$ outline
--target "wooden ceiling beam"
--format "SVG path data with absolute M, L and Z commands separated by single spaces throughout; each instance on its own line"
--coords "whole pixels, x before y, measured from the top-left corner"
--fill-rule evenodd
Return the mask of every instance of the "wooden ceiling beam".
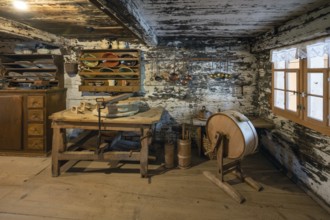
M 97 7 L 107 15 L 121 25 L 140 41 L 150 46 L 157 45 L 157 37 L 152 28 L 148 24 L 144 22 L 143 17 L 139 13 L 137 7 L 133 7 L 135 1 L 117 1 L 95 0 L 88 0 Z
M 63 47 L 64 46 L 70 46 L 74 45 L 72 40 L 57 36 L 54 34 L 49 33 L 32 27 L 24 24 L 3 18 L 0 17 L 0 33 L 3 33 L 7 34 L 21 38 L 31 40 L 43 42 L 43 43 L 55 46 Z

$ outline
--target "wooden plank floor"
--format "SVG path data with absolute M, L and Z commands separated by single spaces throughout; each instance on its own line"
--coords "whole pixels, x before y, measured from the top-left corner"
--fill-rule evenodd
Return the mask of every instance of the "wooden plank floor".
M 151 177 L 142 179 L 139 173 L 139 165 L 135 163 L 119 163 L 115 169 L 111 169 L 109 163 L 81 161 L 68 171 L 55 178 L 51 177 L 50 158 L 12 157 L 0 157 L 0 219 L 10 220 L 15 219 L 31 220 L 48 219 L 113 219 L 169 220 L 174 219 L 186 220 L 203 219 L 211 220 L 228 219 L 300 219 L 330 219 L 330 215 L 286 177 L 274 168 L 260 153 L 246 158 L 243 162 L 243 169 L 248 174 L 263 185 L 265 189 L 260 192 L 256 192 L 246 184 L 234 180 L 230 181 L 238 191 L 248 200 L 241 205 L 237 203 L 211 182 L 201 173 L 208 170 L 216 174 L 216 162 L 197 158 L 190 169 L 183 170 L 179 169 L 165 170 L 160 162 L 150 165 Z

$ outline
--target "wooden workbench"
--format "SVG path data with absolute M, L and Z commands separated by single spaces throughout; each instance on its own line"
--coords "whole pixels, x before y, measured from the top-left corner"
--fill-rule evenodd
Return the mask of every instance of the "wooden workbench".
M 141 136 L 141 150 L 137 152 L 114 151 L 102 153 L 97 153 L 90 151 L 67 151 L 66 130 L 71 128 L 89 130 L 98 130 L 98 117 L 93 115 L 90 111 L 83 114 L 76 114 L 68 110 L 61 111 L 53 114 L 49 117 L 52 121 L 53 134 L 52 166 L 52 174 L 54 177 L 60 175 L 60 170 L 61 166 L 60 161 L 65 161 L 90 160 L 109 161 L 113 160 L 118 161 L 122 160 L 131 161 L 140 161 L 140 171 L 142 178 L 147 176 L 149 143 L 151 143 L 151 135 L 148 135 L 151 131 L 153 125 L 160 121 L 164 108 L 159 107 L 153 108 L 145 112 L 142 112 L 132 116 L 117 118 L 101 118 L 101 131 L 133 131 L 139 133 Z

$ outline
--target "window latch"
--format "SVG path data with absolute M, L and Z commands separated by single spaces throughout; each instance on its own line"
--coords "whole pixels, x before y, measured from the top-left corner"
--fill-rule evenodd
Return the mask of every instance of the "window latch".
M 303 105 L 299 104 L 298 106 L 297 104 L 297 109 L 300 110 L 305 110 L 305 107 Z
M 301 97 L 305 97 L 305 92 L 302 92 L 301 95 Z

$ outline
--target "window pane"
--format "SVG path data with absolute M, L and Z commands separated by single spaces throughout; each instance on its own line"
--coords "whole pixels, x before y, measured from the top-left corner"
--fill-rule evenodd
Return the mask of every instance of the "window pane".
M 288 72 L 286 73 L 287 79 L 287 90 L 296 91 L 297 91 L 297 73 L 295 72 Z
M 295 60 L 289 61 L 288 65 L 288 69 L 298 69 L 299 67 L 299 59 L 297 59 Z
M 285 61 L 280 61 L 282 62 L 275 62 L 274 64 L 274 68 L 277 69 L 285 69 Z
M 286 105 L 286 109 L 288 109 L 288 110 L 296 112 L 297 110 L 297 94 L 292 92 L 286 92 L 286 101 L 287 99 Z
M 323 73 L 308 73 L 307 85 L 308 89 L 308 94 L 318 95 L 323 96 Z
M 275 73 L 274 71 L 274 88 L 283 89 L 284 89 L 284 72 L 280 71 L 276 71 Z
M 274 106 L 278 108 L 284 109 L 284 91 L 276 90 L 274 90 Z
M 312 96 L 308 96 L 308 104 L 307 113 L 308 117 L 321 121 L 323 121 L 323 98 Z
M 323 55 L 325 56 L 311 57 L 313 58 L 307 58 L 308 62 L 308 68 L 327 68 L 328 66 L 328 59 L 327 55 Z

